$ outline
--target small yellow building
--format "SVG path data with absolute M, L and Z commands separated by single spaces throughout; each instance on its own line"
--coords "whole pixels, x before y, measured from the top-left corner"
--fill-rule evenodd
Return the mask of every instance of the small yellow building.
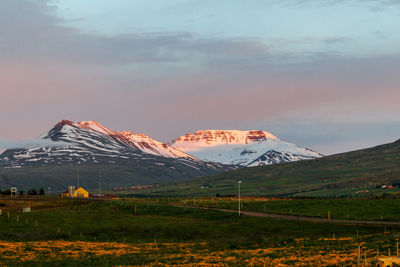
M 89 196 L 89 192 L 84 189 L 81 187 L 79 187 L 79 188 L 75 190 L 74 195 L 74 197 L 79 198 L 88 198 Z
M 61 197 L 64 198 L 88 198 L 89 196 L 89 192 L 84 189 L 81 187 L 80 187 L 76 189 L 75 188 L 74 186 L 70 186 L 68 190 L 61 194 Z

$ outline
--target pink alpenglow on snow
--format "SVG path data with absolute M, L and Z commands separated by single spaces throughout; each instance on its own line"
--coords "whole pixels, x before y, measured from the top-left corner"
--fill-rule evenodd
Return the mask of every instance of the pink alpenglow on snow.
M 95 121 L 82 121 L 75 124 L 80 127 L 85 128 L 101 133 L 109 135 L 111 135 L 115 134 L 115 132 L 109 129 L 108 129 L 99 123 Z
M 231 130 L 199 130 L 193 134 L 187 133 L 186 135 L 182 136 L 175 140 L 170 142 L 170 144 L 179 149 L 183 151 L 188 150 L 192 150 L 198 149 L 202 147 L 210 147 L 222 145 L 232 144 L 242 144 L 242 145 L 265 140 L 272 139 L 279 140 L 277 137 L 270 133 L 265 131 L 259 131 L 253 130 L 249 131 Z
M 151 154 L 158 155 L 166 157 L 178 158 L 179 157 L 188 157 L 194 159 L 195 158 L 181 151 L 161 142 L 154 139 L 142 133 L 138 134 L 134 133 L 130 131 L 124 131 L 119 133 L 126 138 L 136 146 L 140 148 L 143 152 Z
M 175 148 L 191 155 L 204 161 L 217 162 L 225 164 L 230 164 L 246 166 L 255 166 L 272 164 L 317 158 L 323 156 L 316 152 L 281 140 L 274 135 L 266 131 L 257 131 L 253 130 L 249 131 L 229 130 L 202 130 L 191 134 L 187 134 L 172 141 L 168 144 Z
M 67 120 L 63 120 L 56 124 L 55 128 L 59 128 L 61 132 L 67 134 L 63 137 L 66 141 L 85 142 L 85 146 L 89 144 L 84 139 L 85 137 L 78 133 L 77 130 L 82 130 L 90 132 L 96 135 L 108 137 L 115 147 L 119 147 L 121 143 L 135 149 L 138 149 L 145 153 L 170 158 L 188 158 L 195 159 L 194 157 L 167 145 L 148 136 L 142 133 L 141 134 L 137 134 L 130 131 L 125 131 L 121 132 L 110 130 L 99 123 L 95 121 L 88 121 L 74 122 Z M 49 132 L 42 135 L 41 138 L 47 138 L 50 134 Z M 80 139 L 73 138 L 80 135 Z

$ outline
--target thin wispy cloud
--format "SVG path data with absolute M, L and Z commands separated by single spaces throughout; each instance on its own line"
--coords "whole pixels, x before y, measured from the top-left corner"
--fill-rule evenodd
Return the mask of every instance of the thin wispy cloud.
M 0 150 L 9 149 L 21 149 L 35 147 L 39 146 L 48 147 L 58 147 L 67 145 L 66 143 L 58 141 L 59 142 L 37 138 L 38 139 L 24 140 L 16 141 L 14 140 L 0 139 Z

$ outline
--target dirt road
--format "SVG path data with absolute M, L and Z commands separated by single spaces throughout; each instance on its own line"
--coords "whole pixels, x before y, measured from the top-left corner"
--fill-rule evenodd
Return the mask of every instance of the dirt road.
M 272 213 L 266 213 L 247 211 L 241 211 L 241 215 L 244 216 L 262 217 L 269 218 L 275 218 L 287 220 L 307 221 L 312 222 L 330 223 L 351 224 L 375 225 L 381 225 L 385 226 L 396 225 L 400 225 L 400 222 L 386 221 L 377 221 L 355 220 L 335 219 L 331 219 L 319 217 L 306 216 L 296 215 L 276 214 Z M 238 210 L 222 209 L 218 208 L 198 207 L 194 206 L 172 205 L 175 207 L 190 208 L 194 208 L 210 210 L 225 212 L 234 213 L 238 213 Z

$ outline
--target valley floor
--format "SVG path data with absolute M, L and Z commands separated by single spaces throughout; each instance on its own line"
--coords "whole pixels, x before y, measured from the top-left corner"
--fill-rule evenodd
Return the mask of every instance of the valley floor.
M 174 207 L 170 204 L 186 201 L 201 203 L 201 199 L 127 199 L 108 201 L 78 200 L 65 200 L 49 197 L 21 199 L 0 198 L 2 213 L 0 217 L 0 266 L 113 266 L 117 265 L 132 266 L 146 265 L 151 266 L 293 266 L 354 266 L 358 261 L 369 264 L 375 264 L 379 256 L 396 254 L 396 245 L 400 237 L 400 228 L 394 225 L 384 226 L 308 222 L 304 221 L 292 221 L 273 218 L 260 218 L 220 212 L 213 210 Z M 22 207 L 30 205 L 33 212 L 22 213 Z M 214 199 L 203 199 L 203 205 L 217 201 Z M 287 202 L 293 209 L 300 204 L 295 202 Z M 237 202 L 225 200 L 227 206 Z M 360 247 L 360 257 L 357 255 Z M 376 204 L 370 207 L 380 206 Z M 371 201 L 367 199 L 361 201 Z

